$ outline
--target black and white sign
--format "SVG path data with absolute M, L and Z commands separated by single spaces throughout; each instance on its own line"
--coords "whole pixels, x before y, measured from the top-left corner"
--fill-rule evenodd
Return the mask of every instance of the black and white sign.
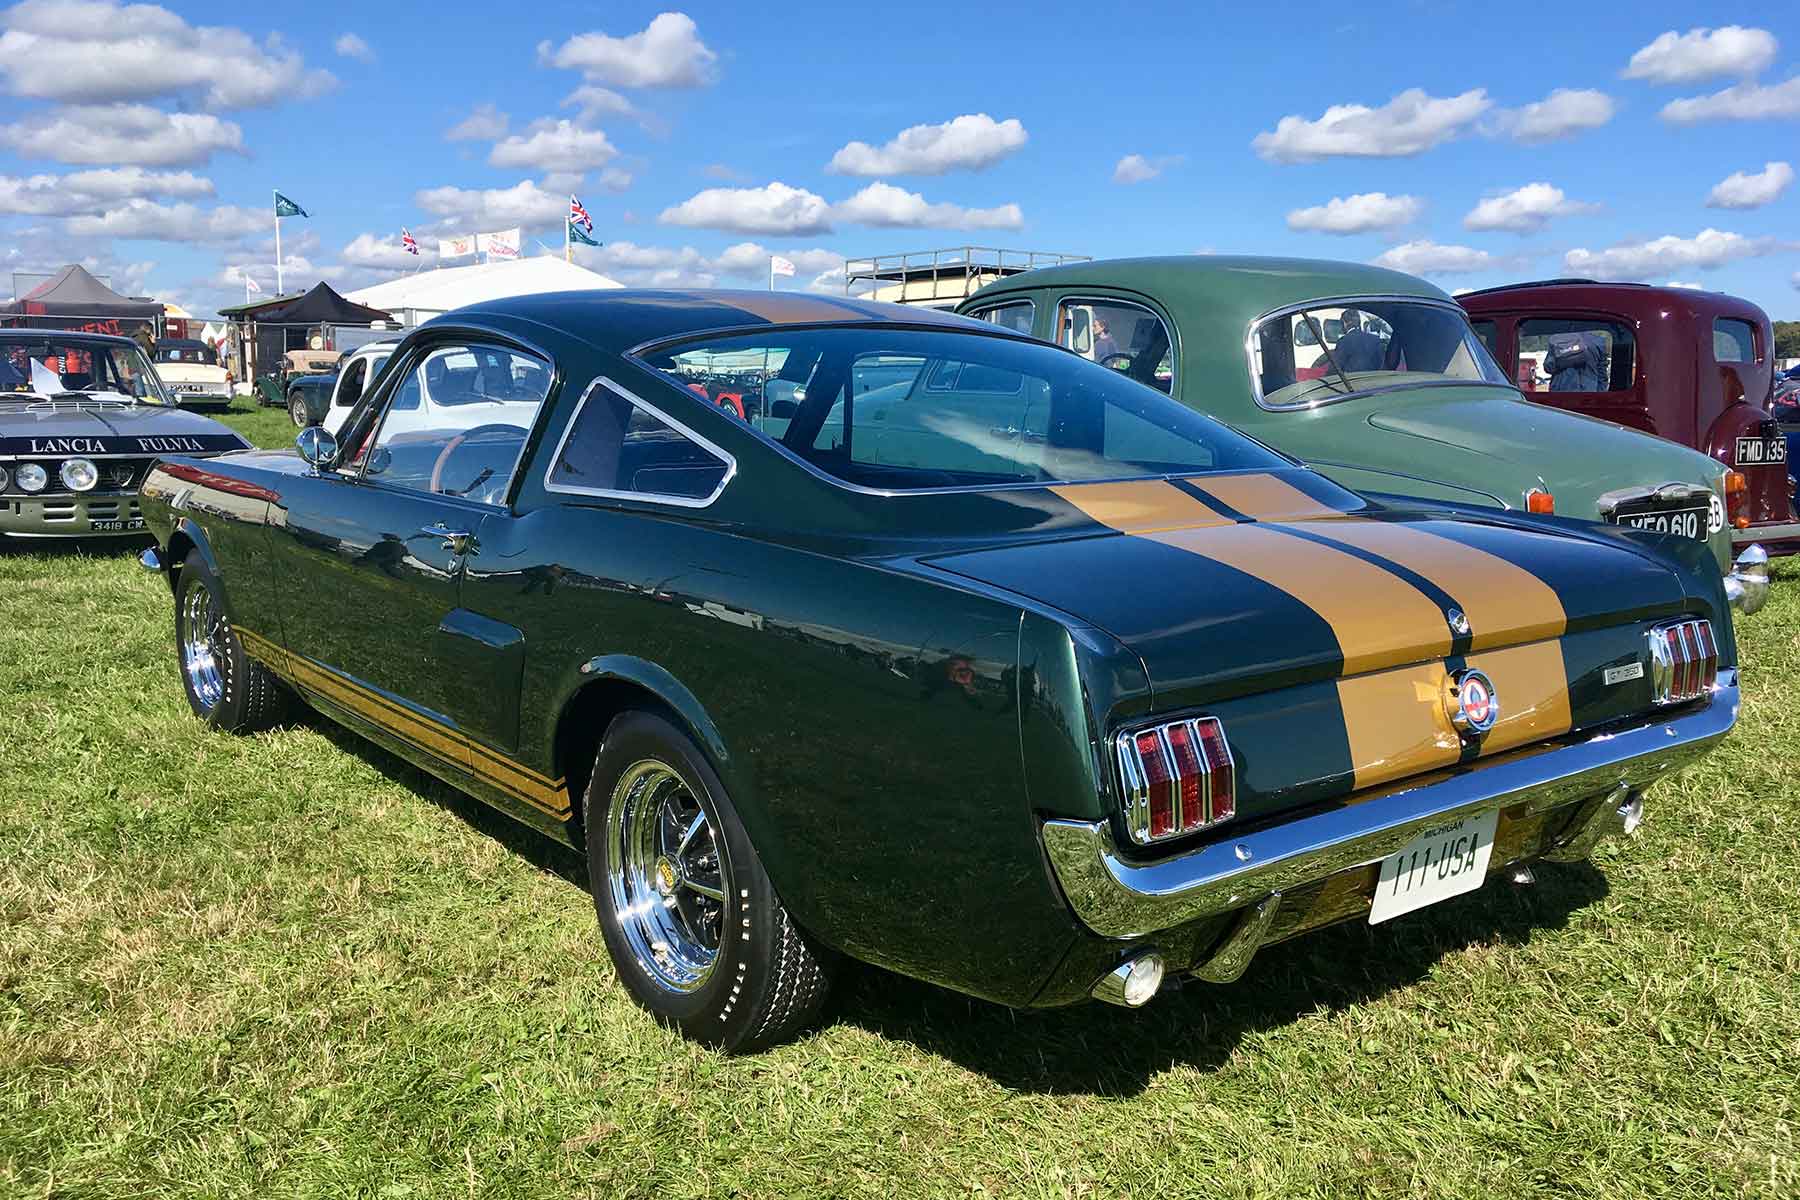
M 1739 437 L 1736 441 L 1736 462 L 1739 467 L 1785 464 L 1787 455 L 1787 442 L 1781 435 Z

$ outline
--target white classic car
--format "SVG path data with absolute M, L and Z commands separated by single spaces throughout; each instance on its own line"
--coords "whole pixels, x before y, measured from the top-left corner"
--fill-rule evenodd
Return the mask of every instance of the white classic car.
M 221 365 L 215 350 L 200 340 L 165 338 L 155 342 L 154 365 L 159 378 L 181 407 L 222 410 L 231 406 L 235 383 L 225 367 Z

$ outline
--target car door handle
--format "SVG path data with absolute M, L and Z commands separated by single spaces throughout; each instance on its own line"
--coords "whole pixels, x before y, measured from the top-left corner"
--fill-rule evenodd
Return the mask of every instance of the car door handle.
M 419 533 L 426 536 L 441 539 L 441 548 L 456 555 L 472 554 L 478 550 L 478 541 L 471 532 L 464 530 L 453 530 L 440 523 L 420 528 Z

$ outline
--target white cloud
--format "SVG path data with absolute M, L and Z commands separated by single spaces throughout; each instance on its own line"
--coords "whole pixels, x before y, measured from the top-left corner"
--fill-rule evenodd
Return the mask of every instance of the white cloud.
M 919 228 L 983 230 L 1017 230 L 1023 226 L 1022 212 L 1017 204 L 1006 204 L 992 208 L 968 208 L 953 204 L 928 202 L 922 196 L 883 182 L 868 185 L 847 200 L 832 207 L 833 214 L 846 222 L 884 228 Z
M 195 97 L 205 108 L 224 109 L 264 106 L 325 90 L 336 82 L 328 72 L 307 69 L 301 56 L 272 38 L 260 45 L 240 28 L 190 26 L 184 18 L 152 3 L 121 5 L 114 0 L 25 0 L 0 15 L 7 32 L 0 34 L 0 74 L 13 94 L 39 99 L 80 103 Z
M 684 13 L 666 12 L 655 17 L 644 30 L 621 38 L 595 32 L 576 35 L 555 49 L 548 40 L 538 46 L 539 59 L 558 68 L 579 70 L 592 82 L 635 88 L 704 86 L 713 82 L 717 54 L 700 41 L 694 21 Z
M 601 166 L 617 156 L 617 151 L 602 130 L 583 128 L 566 119 L 537 122 L 523 134 L 510 137 L 497 143 L 490 152 L 489 163 L 496 167 L 548 172 L 582 173 Z
M 1705 285 L 1695 282 L 1689 282 L 1671 279 L 1662 284 L 1666 287 L 1694 290 L 1705 290 Z
M 597 182 L 604 191 L 616 194 L 628 190 L 634 181 L 634 176 L 630 171 L 617 167 L 608 167 L 599 173 Z
M 23 177 L 0 176 L 0 214 L 15 215 L 62 216 L 103 211 L 109 205 L 133 197 L 169 197 L 186 198 L 214 195 L 213 181 L 187 172 L 148 172 L 137 166 L 81 171 L 62 176 L 46 174 Z
M 766 279 L 772 250 L 754 242 L 743 242 L 730 246 L 713 260 L 713 266 L 723 274 Z M 814 275 L 842 269 L 845 260 L 843 256 L 825 248 L 802 249 L 781 249 L 780 254 L 794 263 L 800 273 Z
M 1116 164 L 1112 176 L 1113 182 L 1127 185 L 1150 181 L 1161 176 L 1169 168 L 1186 160 L 1184 155 L 1168 155 L 1151 158 L 1134 153 L 1123 156 Z
M 1341 235 L 1347 235 L 1400 227 L 1415 221 L 1423 210 L 1423 201 L 1412 195 L 1391 196 L 1381 191 L 1333 198 L 1323 205 L 1307 207 L 1289 212 L 1286 221 L 1288 228 L 1299 231 L 1315 231 Z
M 1593 89 L 1556 89 L 1543 99 L 1512 110 L 1503 110 L 1496 114 L 1497 129 L 1521 143 L 1535 144 L 1561 139 L 1582 131 L 1603 126 L 1615 116 L 1616 104 L 1607 94 Z
M 1416 88 L 1399 93 L 1379 109 L 1355 104 L 1330 106 L 1318 120 L 1309 121 L 1298 115 L 1283 116 L 1274 130 L 1257 134 L 1251 145 L 1266 160 L 1286 163 L 1312 161 L 1330 157 L 1398 157 L 1415 155 L 1460 135 L 1492 106 L 1484 89 L 1474 89 L 1452 97 L 1438 98 Z
M 576 247 L 576 255 L 581 264 L 630 285 L 650 287 L 718 287 L 721 278 L 767 280 L 769 249 L 755 242 L 736 243 L 712 258 L 691 246 L 676 247 L 643 245 L 625 241 L 612 241 L 599 248 Z M 818 273 L 821 278 L 836 272 L 840 289 L 843 257 L 827 249 L 782 249 L 780 253 L 794 262 L 802 274 Z
M 145 105 L 115 104 L 91 106 L 72 106 L 35 113 L 14 124 L 0 128 L 0 141 L 24 157 L 80 164 L 139 164 L 155 166 L 193 165 L 207 162 L 215 153 L 245 153 L 242 130 L 237 124 L 210 114 L 168 113 Z
M 449 186 L 420 190 L 413 198 L 419 207 L 442 219 L 443 225 L 487 229 L 502 229 L 513 226 L 552 226 L 563 220 L 567 211 L 567 194 L 559 190 L 548 190 L 531 180 L 523 180 L 510 188 L 466 189 Z
M 1420 239 L 1393 247 L 1373 260 L 1376 265 L 1414 275 L 1434 275 L 1469 273 L 1496 268 L 1505 265 L 1503 260 L 1485 251 L 1463 246 L 1438 244 L 1428 239 Z
M 450 141 L 497 140 L 505 136 L 509 125 L 509 116 L 490 103 L 484 103 L 479 105 L 466 117 L 445 132 L 445 139 Z
M 804 236 L 831 232 L 831 207 L 822 197 L 810 191 L 792 187 L 777 181 L 759 188 L 712 188 L 703 190 L 682 203 L 664 210 L 659 217 L 661 223 L 751 234 L 786 236 Z
M 1714 120 L 1745 120 L 1800 117 L 1800 75 L 1777 85 L 1767 86 L 1752 82 L 1737 84 L 1706 96 L 1683 98 L 1671 101 L 1661 111 L 1661 118 L 1675 124 L 1688 124 Z
M 643 120 L 643 115 L 629 99 L 617 92 L 610 89 L 593 85 L 581 85 L 561 101 L 561 107 L 577 109 L 577 119 L 584 123 L 592 123 L 602 116 L 618 116 L 639 120 Z
M 373 62 L 376 56 L 371 46 L 361 37 L 353 32 L 345 32 L 334 41 L 334 50 L 338 55 L 366 62 Z
M 419 265 L 424 257 L 435 258 L 435 249 L 421 239 L 422 256 L 411 255 L 402 248 L 398 234 L 385 236 L 362 232 L 340 251 L 338 257 L 341 262 L 350 266 L 386 270 L 409 270 Z
M 190 203 L 165 204 L 134 197 L 118 207 L 96 215 L 79 215 L 71 217 L 64 223 L 68 233 L 80 237 L 105 236 L 166 241 L 180 243 L 204 243 L 240 240 L 272 228 L 273 216 L 269 209 L 230 206 L 202 209 Z
M 1691 239 L 1668 235 L 1646 241 L 1621 243 L 1595 252 L 1582 247 L 1570 250 L 1563 259 L 1569 273 L 1605 279 L 1640 280 L 1675 271 L 1693 269 L 1715 269 L 1729 262 L 1768 254 L 1784 247 L 1772 237 L 1751 237 L 1707 228 Z
M 1778 46 L 1776 38 L 1766 30 L 1731 25 L 1714 29 L 1699 27 L 1680 35 L 1673 30 L 1664 33 L 1632 55 L 1622 77 L 1643 79 L 1656 83 L 1683 83 L 1721 76 L 1751 77 L 1774 62 Z
M 1533 182 L 1511 191 L 1483 198 L 1463 219 L 1464 228 L 1473 231 L 1503 231 L 1524 234 L 1540 232 L 1553 218 L 1594 211 L 1597 206 L 1569 199 L 1561 189 L 1546 182 Z
M 882 146 L 875 147 L 861 141 L 852 141 L 836 152 L 825 169 L 830 173 L 866 177 L 901 174 L 937 175 L 956 170 L 982 170 L 1023 148 L 1029 136 L 1019 119 L 996 121 L 986 113 L 963 114 L 941 124 L 921 124 L 906 128 Z
M 1706 202 L 1708 207 L 1732 209 L 1753 209 L 1772 203 L 1793 183 L 1795 176 L 1794 168 L 1785 161 L 1766 162 L 1763 170 L 1755 173 L 1735 172 L 1712 189 Z

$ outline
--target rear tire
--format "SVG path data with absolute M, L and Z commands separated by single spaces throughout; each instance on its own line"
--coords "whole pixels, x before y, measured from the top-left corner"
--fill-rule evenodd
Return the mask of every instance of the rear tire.
M 296 427 L 303 430 L 312 424 L 309 414 L 305 396 L 300 393 L 290 393 L 288 406 L 290 416 Z
M 175 586 L 175 626 L 177 662 L 187 700 L 195 714 L 211 726 L 230 733 L 250 733 L 273 727 L 286 715 L 288 693 L 277 677 L 245 652 L 229 621 L 220 584 L 199 551 L 191 551 L 180 567 Z
M 712 766 L 690 739 L 662 716 L 633 711 L 616 718 L 606 733 L 587 787 L 585 805 L 590 882 L 604 939 L 621 980 L 637 1003 L 693 1040 L 735 1053 L 754 1051 L 789 1039 L 817 1015 L 830 987 L 827 965 L 787 915 Z

